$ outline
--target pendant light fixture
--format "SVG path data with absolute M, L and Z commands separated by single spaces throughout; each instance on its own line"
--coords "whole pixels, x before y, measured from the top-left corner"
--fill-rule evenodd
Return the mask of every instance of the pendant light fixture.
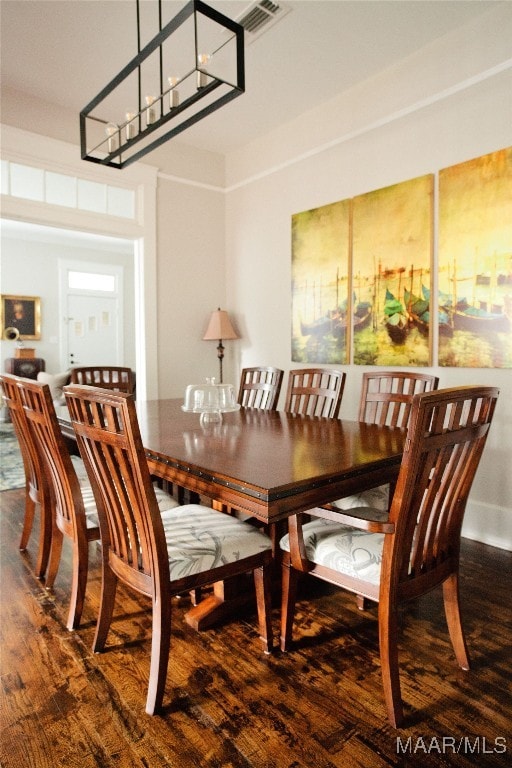
M 141 49 L 141 0 L 136 0 L 138 53 L 80 113 L 81 159 L 120 169 L 129 165 L 241 94 L 245 91 L 244 28 L 200 0 L 192 0 L 168 23 L 162 24 L 162 0 L 158 0 L 159 30 L 153 39 Z

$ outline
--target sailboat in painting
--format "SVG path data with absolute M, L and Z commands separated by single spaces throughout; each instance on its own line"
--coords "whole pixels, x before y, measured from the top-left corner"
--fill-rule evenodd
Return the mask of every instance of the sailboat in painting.
M 406 340 L 409 325 L 408 316 L 403 303 L 392 293 L 387 288 L 386 291 L 384 309 L 384 322 L 389 336 L 392 342 L 396 344 L 402 344 Z
M 352 299 L 352 316 L 350 312 L 348 299 L 339 300 L 339 275 L 337 271 L 336 280 L 336 299 L 334 307 L 320 314 L 307 322 L 300 318 L 301 336 L 308 336 L 323 337 L 330 335 L 338 339 L 344 339 L 347 332 L 347 326 L 351 324 L 354 331 L 361 330 L 369 324 L 372 313 L 372 303 L 358 300 L 354 291 Z
M 424 337 L 429 335 L 430 319 L 430 308 L 428 300 L 413 293 L 406 288 L 404 291 L 404 298 L 405 304 L 410 321 Z
M 330 334 L 338 338 L 344 337 L 347 330 L 347 326 L 350 322 L 350 315 L 347 310 L 346 303 L 344 305 L 329 311 L 324 315 L 311 322 L 306 323 L 301 320 L 301 334 L 304 336 L 323 336 Z M 370 302 L 359 302 L 355 306 L 352 316 L 352 324 L 354 331 L 361 330 L 369 324 L 372 312 L 372 306 Z
M 301 319 L 300 324 L 302 336 L 324 336 L 328 334 L 338 335 L 341 325 L 341 313 L 335 309 L 309 322 L 305 322 Z
M 322 301 L 317 301 L 320 308 L 318 315 L 315 310 L 317 305 L 316 296 L 316 290 L 314 284 L 312 290 L 314 298 L 313 305 L 314 306 L 313 315 L 310 319 L 306 320 L 301 316 L 300 319 L 300 325 L 301 335 L 305 337 L 310 336 L 322 338 L 328 335 L 339 338 L 345 333 L 347 306 L 347 299 L 340 302 L 339 295 L 339 270 L 337 270 L 335 280 L 335 299 L 332 307 L 326 310 L 322 310 Z M 308 292 L 306 287 L 305 295 L 307 298 Z M 320 296 L 322 296 L 322 291 L 320 287 Z
M 431 306 L 431 290 L 422 284 L 421 289 L 421 297 L 405 289 L 404 296 L 407 309 L 411 322 L 423 336 L 428 336 L 431 328 L 433 313 Z M 454 332 L 450 321 L 450 316 L 446 309 L 442 306 L 442 294 L 439 292 L 439 305 L 437 311 L 437 325 L 439 334 L 445 336 L 450 336 Z
M 502 311 L 496 312 L 491 312 L 481 306 L 473 306 L 467 303 L 457 303 L 452 314 L 452 321 L 454 330 L 459 330 L 468 331 L 478 335 L 485 335 L 490 332 L 509 332 L 511 327 L 510 320 L 508 316 Z
M 493 292 L 500 283 L 501 287 L 508 284 L 507 276 L 502 275 L 499 284 L 495 273 L 488 276 L 488 280 L 482 280 L 482 274 L 476 274 L 472 277 L 461 278 L 470 282 L 473 293 L 471 302 L 464 298 L 459 297 L 457 288 L 459 280 L 456 263 L 454 261 L 452 278 L 453 290 L 452 296 L 444 294 L 445 298 L 443 307 L 449 315 L 453 330 L 469 332 L 479 336 L 486 336 L 489 332 L 502 333 L 508 333 L 511 329 L 511 311 L 510 302 L 493 300 Z M 477 287 L 489 288 L 487 298 L 478 298 L 475 294 Z

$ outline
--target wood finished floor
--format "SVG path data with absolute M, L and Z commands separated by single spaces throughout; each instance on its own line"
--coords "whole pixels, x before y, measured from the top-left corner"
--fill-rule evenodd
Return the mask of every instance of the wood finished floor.
M 119 589 L 117 609 L 106 652 L 96 656 L 91 650 L 100 584 L 97 544 L 90 545 L 91 569 L 82 628 L 72 633 L 66 630 L 70 548 L 67 544 L 54 592 L 49 594 L 31 572 L 37 539 L 34 531 L 27 553 L 17 551 L 23 513 L 23 491 L 5 491 L 0 494 L 2 513 L 1 538 L 1 634 L 2 728 L 0 758 L 1 768 L 119 768 L 171 766 L 175 768 L 330 768 L 341 766 L 507 766 L 512 764 L 512 631 L 511 596 L 512 554 L 465 540 L 462 561 L 462 587 L 467 635 L 473 666 L 469 673 L 457 668 L 447 636 L 440 595 L 435 592 L 404 610 L 400 650 L 403 692 L 408 726 L 396 731 L 387 724 L 381 690 L 376 611 L 358 612 L 353 597 L 310 580 L 304 583 L 298 608 L 294 652 L 266 657 L 261 654 L 252 613 L 248 612 L 222 626 L 198 635 L 182 620 L 189 600 L 175 601 L 171 658 L 167 682 L 166 709 L 162 718 L 144 714 L 150 647 L 150 617 L 146 602 Z M 273 616 L 277 635 L 279 611 L 276 606 Z

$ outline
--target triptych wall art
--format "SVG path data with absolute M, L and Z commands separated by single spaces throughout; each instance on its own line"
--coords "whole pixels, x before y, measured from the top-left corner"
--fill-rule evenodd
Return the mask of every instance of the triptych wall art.
M 447 321 L 439 326 L 439 364 L 443 366 L 512 368 L 512 147 L 439 171 L 439 198 L 438 297 L 439 315 Z
M 433 364 L 433 345 L 435 341 L 439 366 L 512 368 L 512 147 L 440 171 L 438 182 L 437 221 L 434 214 L 434 175 L 427 175 L 292 216 L 292 358 L 293 362 L 393 366 L 425 366 Z M 434 221 L 438 230 L 437 260 L 434 256 Z
M 347 325 L 349 301 L 350 200 L 346 200 L 298 214 L 292 217 L 292 360 L 313 363 L 347 364 L 349 360 L 349 347 L 350 329 Z

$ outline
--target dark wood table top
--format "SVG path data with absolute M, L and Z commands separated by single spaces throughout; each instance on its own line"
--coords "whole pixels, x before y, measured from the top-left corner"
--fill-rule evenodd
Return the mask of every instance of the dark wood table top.
M 278 411 L 247 409 L 223 414 L 222 424 L 202 427 L 199 414 L 183 412 L 181 398 L 137 402 L 137 410 L 143 443 L 146 449 L 151 473 L 180 486 L 246 511 L 267 523 L 275 522 L 288 516 L 395 479 L 398 473 L 406 434 L 405 430 L 377 426 L 355 421 L 299 416 Z M 58 419 L 67 437 L 73 436 L 66 407 L 58 409 Z
M 351 421 L 297 416 L 288 413 L 248 409 L 224 414 L 221 424 L 201 427 L 199 414 L 182 412 L 182 400 L 169 399 L 136 403 L 143 442 L 146 448 L 151 472 L 185 487 L 250 512 L 266 522 L 273 522 L 288 515 L 397 478 L 406 431 Z

